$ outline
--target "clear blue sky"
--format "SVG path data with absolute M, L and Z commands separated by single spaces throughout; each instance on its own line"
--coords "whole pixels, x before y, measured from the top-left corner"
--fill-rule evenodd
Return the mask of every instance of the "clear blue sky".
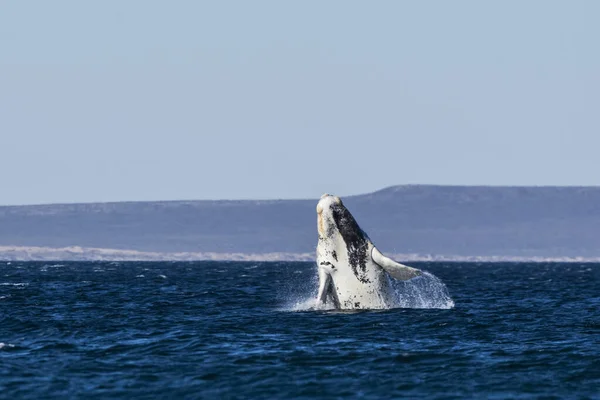
M 596 1 L 287 1 L 225 1 L 73 0 L 33 1 L 7 0 L 0 3 L 0 204 L 176 199 L 271 198 L 318 198 L 323 191 L 343 195 L 364 193 L 395 184 L 600 185 L 600 2 Z

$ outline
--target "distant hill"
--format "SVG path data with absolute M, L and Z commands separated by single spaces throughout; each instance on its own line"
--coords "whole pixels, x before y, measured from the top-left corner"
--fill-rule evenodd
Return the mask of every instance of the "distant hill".
M 387 254 L 423 254 L 469 256 L 566 257 L 600 257 L 600 187 L 484 187 L 408 185 L 391 187 L 369 194 L 345 197 L 343 201 L 377 246 Z M 276 253 L 314 253 L 317 238 L 315 207 L 318 199 L 304 200 L 232 201 L 188 201 L 134 202 L 0 207 L 0 246 L 38 246 L 51 248 L 74 246 L 153 252 L 200 252 L 253 254 Z

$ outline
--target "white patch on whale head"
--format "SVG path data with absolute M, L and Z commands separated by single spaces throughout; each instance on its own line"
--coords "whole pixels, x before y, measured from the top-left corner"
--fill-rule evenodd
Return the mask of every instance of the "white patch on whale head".
M 318 225 L 319 239 L 332 239 L 332 237 L 335 233 L 335 222 L 333 218 L 332 206 L 343 206 L 341 199 L 339 197 L 326 194 L 324 194 L 321 198 L 317 205 Z

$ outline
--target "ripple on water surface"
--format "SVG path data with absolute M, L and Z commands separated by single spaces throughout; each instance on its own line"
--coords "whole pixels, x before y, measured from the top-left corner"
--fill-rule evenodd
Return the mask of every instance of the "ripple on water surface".
M 599 397 L 600 299 L 598 292 L 600 265 L 591 264 L 490 264 L 442 263 L 417 265 L 433 275 L 396 286 L 400 308 L 385 310 L 338 311 L 318 308 L 313 301 L 316 290 L 316 266 L 312 263 L 65 263 L 11 263 L 0 264 L 0 398 L 120 398 L 143 397 L 337 398 L 347 396 L 372 398 L 475 397 L 480 398 Z

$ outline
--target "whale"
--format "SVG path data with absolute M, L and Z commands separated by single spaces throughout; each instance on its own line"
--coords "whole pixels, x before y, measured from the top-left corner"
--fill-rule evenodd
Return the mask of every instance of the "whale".
M 316 254 L 319 281 L 317 297 L 317 304 L 342 310 L 353 309 L 385 309 L 394 307 L 396 296 L 392 280 L 406 281 L 422 275 L 423 271 L 399 263 L 382 254 L 374 245 L 365 231 L 361 229 L 355 219 L 338 196 L 323 194 L 316 206 L 318 239 Z

